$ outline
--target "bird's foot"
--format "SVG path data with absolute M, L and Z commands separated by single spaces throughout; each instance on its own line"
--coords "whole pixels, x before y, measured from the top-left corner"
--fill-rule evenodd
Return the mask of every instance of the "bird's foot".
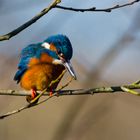
M 39 95 L 34 89 L 31 89 L 31 95 L 26 96 L 26 101 L 29 103 L 37 103 L 39 99 L 39 98 L 36 97 Z
M 53 90 L 54 89 L 50 88 L 49 96 L 52 96 L 53 94 Z
M 53 97 L 54 91 L 51 87 L 49 94 L 50 98 L 52 95 Z
M 53 92 L 51 90 L 49 93 L 49 96 L 52 96 L 53 94 Z
M 31 98 L 34 99 L 36 97 L 37 93 L 34 89 L 31 89 Z

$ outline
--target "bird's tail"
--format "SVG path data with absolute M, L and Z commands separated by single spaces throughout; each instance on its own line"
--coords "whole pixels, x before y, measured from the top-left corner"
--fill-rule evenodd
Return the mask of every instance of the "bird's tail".
M 16 73 L 14 77 L 14 80 L 18 82 L 16 83 L 19 83 L 21 79 L 22 76 L 26 70 L 27 69 L 19 69 Z

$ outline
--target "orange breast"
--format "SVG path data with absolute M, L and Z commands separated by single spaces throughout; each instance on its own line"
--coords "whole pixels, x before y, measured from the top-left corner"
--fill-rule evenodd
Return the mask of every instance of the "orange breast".
M 59 65 L 55 66 L 50 64 L 39 64 L 35 65 L 29 68 L 25 73 L 21 79 L 20 83 L 23 88 L 27 90 L 35 89 L 36 90 L 41 90 L 41 91 L 48 87 L 53 80 L 57 79 L 57 78 L 62 72 L 65 68 L 63 66 Z M 56 88 L 59 82 L 58 82 L 54 84 L 52 86 L 53 90 L 54 89 Z
M 48 87 L 50 85 L 51 81 L 56 80 L 57 78 L 62 72 L 65 68 L 64 66 L 60 65 L 54 65 L 52 64 L 53 58 L 48 55 L 49 54 L 43 53 L 40 58 L 41 59 L 33 58 L 31 59 L 28 65 L 28 69 L 24 74 L 21 79 L 20 83 L 21 87 L 22 87 L 26 90 L 30 90 L 32 89 L 37 90 L 41 90 L 41 91 Z M 53 84 L 51 88 L 54 89 L 56 88 L 59 82 Z

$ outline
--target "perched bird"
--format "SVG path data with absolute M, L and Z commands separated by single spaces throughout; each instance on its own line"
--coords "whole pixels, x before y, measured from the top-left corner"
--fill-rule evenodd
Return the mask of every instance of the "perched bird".
M 29 102 L 37 96 L 37 91 L 42 91 L 47 88 L 51 82 L 51 81 L 56 80 L 58 76 L 62 73 L 63 70 L 67 69 L 73 78 L 76 79 L 76 76 L 72 66 L 70 62 L 70 60 L 72 57 L 73 51 L 71 43 L 69 39 L 64 35 L 56 35 L 48 37 L 44 42 L 43 42 L 35 44 L 31 44 L 24 48 L 21 52 L 20 62 L 19 62 L 18 66 L 18 70 L 14 76 L 14 80 L 18 83 L 20 83 L 21 87 L 25 89 L 26 90 L 32 90 Z M 50 92 L 51 91 L 55 90 L 59 82 L 56 82 L 49 87 Z

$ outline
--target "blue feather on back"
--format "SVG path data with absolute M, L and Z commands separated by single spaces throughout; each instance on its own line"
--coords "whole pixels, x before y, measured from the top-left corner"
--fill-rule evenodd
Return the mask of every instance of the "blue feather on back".
M 40 58 L 39 57 L 38 55 L 37 57 L 38 52 L 42 47 L 41 48 L 41 43 L 37 44 L 31 44 L 26 47 L 22 50 L 21 54 L 20 58 L 21 56 L 20 62 L 18 66 L 18 68 L 24 68 L 22 67 L 27 68 L 29 62 L 31 58 L 36 57 Z
M 15 75 L 14 78 L 15 82 L 16 80 L 18 84 L 22 76 L 26 71 L 28 69 L 28 65 L 30 61 L 31 58 L 37 58 L 39 59 L 42 53 L 46 53 L 54 58 L 58 58 L 58 57 L 55 52 L 52 51 L 45 48 L 41 46 L 42 44 L 43 43 L 40 43 L 36 44 L 31 44 L 24 48 L 21 52 L 20 61 L 18 65 L 18 70 Z
M 35 44 L 31 44 L 24 48 L 21 52 L 20 61 L 18 65 L 18 70 L 15 75 L 14 78 L 15 82 L 16 80 L 18 84 L 21 78 L 28 68 L 28 64 L 29 64 L 31 58 L 40 58 L 40 57 L 42 53 L 46 53 L 55 59 L 59 59 L 56 53 L 57 52 L 52 51 L 41 46 L 43 42 Z M 64 55 L 66 60 L 70 60 L 72 56 L 73 52 L 71 43 L 69 39 L 64 35 L 56 35 L 49 37 L 45 40 L 43 41 L 49 43 L 49 44 L 53 43 L 57 49 L 58 47 Z
M 28 66 L 30 59 L 36 57 L 34 58 L 39 58 L 41 54 L 41 52 L 45 51 L 47 50 L 40 45 L 43 43 L 40 43 L 36 44 L 31 44 L 24 48 L 21 52 L 20 61 L 18 65 L 18 70 L 15 75 L 14 80 L 18 81 L 17 82 L 17 84 L 20 80 L 25 71 L 28 69 Z

